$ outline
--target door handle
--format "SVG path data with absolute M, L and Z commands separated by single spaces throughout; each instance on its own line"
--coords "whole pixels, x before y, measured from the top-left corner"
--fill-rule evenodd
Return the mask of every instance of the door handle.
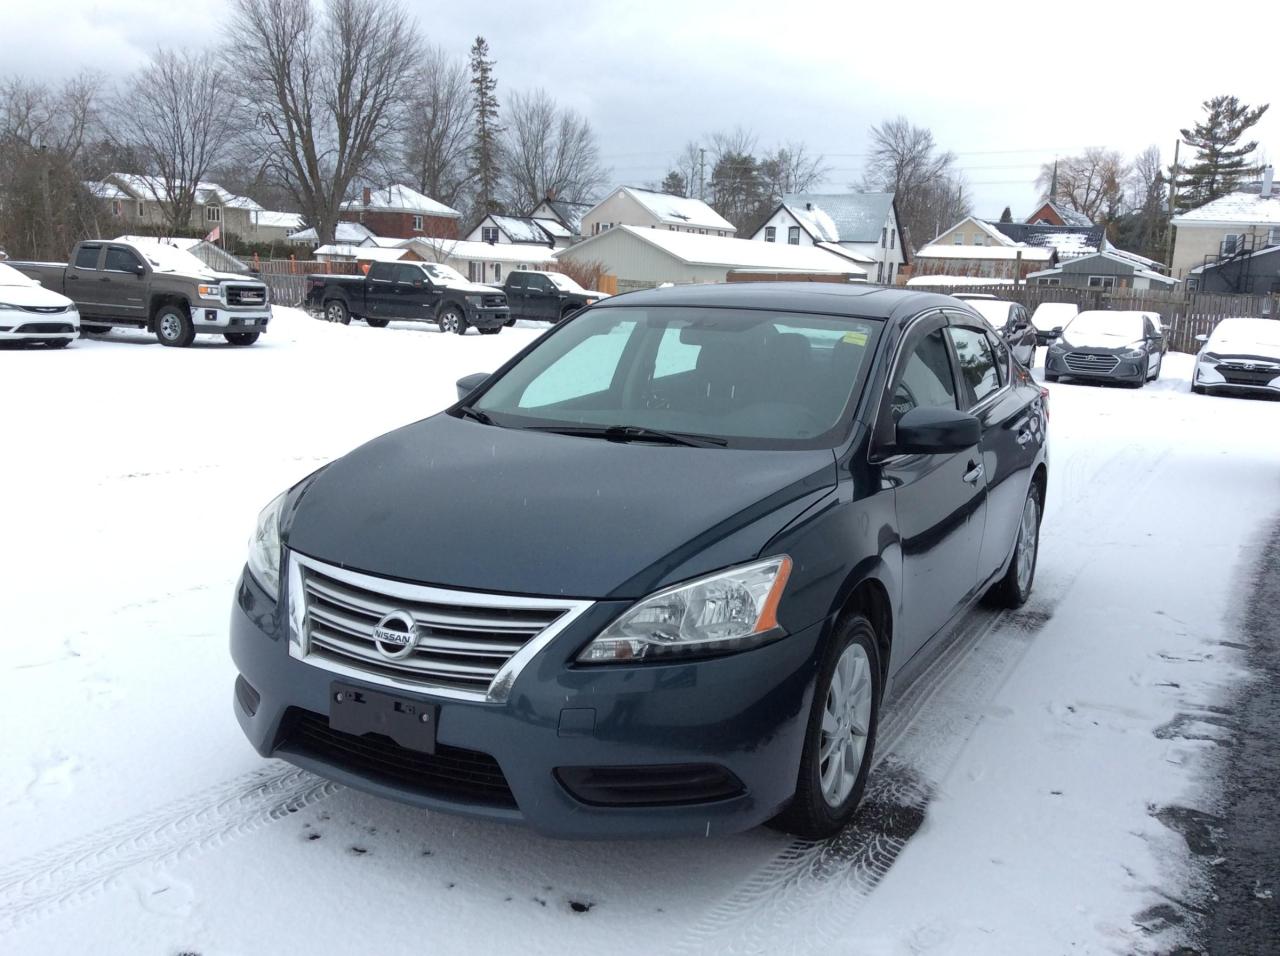
M 111 278 L 103 276 L 105 277 L 103 277 L 98 278 L 100 282 L 109 282 Z
M 965 483 L 975 484 L 981 479 L 984 473 L 984 466 L 980 463 L 969 462 L 969 470 L 962 476 Z
M 1033 436 L 1031 429 L 1029 427 L 1025 427 L 1018 432 L 1016 439 L 1018 444 L 1024 446 L 1032 440 Z

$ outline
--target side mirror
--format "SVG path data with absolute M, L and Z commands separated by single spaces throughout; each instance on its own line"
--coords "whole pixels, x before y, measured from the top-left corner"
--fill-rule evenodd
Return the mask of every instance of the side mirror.
M 977 445 L 981 439 L 981 425 L 975 416 L 953 409 L 930 407 L 917 407 L 904 414 L 897 424 L 895 440 L 897 452 L 904 454 L 939 454 L 957 452 Z
M 467 375 L 457 380 L 456 384 L 457 394 L 459 401 L 464 400 L 489 377 L 488 373 L 482 372 Z
M 1061 336 L 1063 332 L 1063 326 L 1057 326 L 1052 329 L 1050 334 L 1052 338 L 1056 338 Z
M 1201 333 L 1194 336 L 1196 341 L 1202 343 L 1207 343 L 1209 339 L 1209 335 L 1205 333 Z
M 136 276 L 141 277 L 145 275 L 146 269 L 143 264 L 140 263 L 135 265 L 134 270 L 133 270 Z

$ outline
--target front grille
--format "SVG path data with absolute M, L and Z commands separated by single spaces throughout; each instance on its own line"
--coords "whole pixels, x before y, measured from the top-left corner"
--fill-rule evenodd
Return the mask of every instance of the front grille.
M 517 597 L 450 590 L 380 578 L 327 565 L 296 554 L 290 556 L 291 654 L 318 667 L 398 688 L 480 700 L 503 700 L 519 668 L 589 604 L 585 602 Z M 396 645 L 379 645 L 374 638 L 375 625 L 396 611 L 410 615 L 418 632 L 409 652 Z
M 502 807 L 515 807 L 516 803 L 500 766 L 491 755 L 437 743 L 435 754 L 429 754 L 402 747 L 383 735 L 371 734 L 357 736 L 332 729 L 325 717 L 304 710 L 290 709 L 284 721 L 284 736 L 278 750 L 309 757 L 383 783 L 409 789 L 422 795 Z
M 39 322 L 35 323 L 25 323 L 14 330 L 18 333 L 37 334 L 49 334 L 53 333 L 64 334 L 75 332 L 74 325 L 66 323 Z
M 265 304 L 267 300 L 267 292 L 265 286 L 237 285 L 228 285 L 225 290 L 227 305 L 232 306 L 260 306 Z
M 1096 353 L 1072 352 L 1065 356 L 1064 361 L 1069 371 L 1085 373 L 1105 374 L 1114 370 L 1119 362 L 1119 358 L 1114 355 Z
M 488 295 L 483 297 L 482 302 L 483 306 L 487 308 L 501 308 L 506 307 L 507 303 L 505 297 L 501 295 Z
M 43 314 L 59 314 L 67 312 L 72 306 L 54 305 L 56 306 L 19 306 L 18 308 L 30 313 Z
M 1219 363 L 1217 370 L 1229 384 L 1254 385 L 1267 385 L 1274 379 L 1280 376 L 1280 367 L 1271 367 L 1246 369 L 1240 366 L 1223 363 Z

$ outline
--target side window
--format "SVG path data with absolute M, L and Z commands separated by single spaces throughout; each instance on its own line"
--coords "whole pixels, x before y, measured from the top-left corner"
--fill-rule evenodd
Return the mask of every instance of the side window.
M 889 400 L 889 415 L 886 421 L 882 419 L 881 427 L 886 430 L 879 437 L 886 443 L 893 441 L 893 431 L 901 417 L 914 408 L 927 407 L 956 408 L 957 404 L 951 362 L 943 335 L 943 329 L 939 328 L 922 337 L 916 342 L 907 358 L 900 364 Z
M 969 387 L 975 404 L 1000 389 L 1000 381 L 996 366 L 996 359 L 987 336 L 980 330 L 964 327 L 949 327 L 948 332 L 956 351 L 962 377 Z
M 416 282 L 423 280 L 424 276 L 420 268 L 413 266 L 400 264 L 395 267 L 395 279 L 397 283 L 411 286 Z
M 524 274 L 516 272 L 509 272 L 505 285 L 509 291 L 518 292 L 523 292 L 526 287 L 526 278 Z
M 135 273 L 137 268 L 141 263 L 137 256 L 131 250 L 119 247 L 108 247 L 103 267 L 105 271 Z
M 393 266 L 391 263 L 379 262 L 374 262 L 369 270 L 368 275 L 369 280 L 382 281 L 391 281 L 393 277 Z
M 76 258 L 74 264 L 76 268 L 92 270 L 96 270 L 101 246 L 93 245 L 95 246 L 81 246 L 77 252 Z
M 1004 339 L 997 335 L 992 335 L 988 333 L 986 337 L 989 345 L 992 349 L 996 359 L 995 363 L 997 375 L 1000 385 L 1007 384 L 1010 379 L 1009 367 L 1010 351 Z

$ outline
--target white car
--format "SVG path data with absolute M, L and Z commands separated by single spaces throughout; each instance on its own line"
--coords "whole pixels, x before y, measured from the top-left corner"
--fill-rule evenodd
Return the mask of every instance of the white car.
M 1203 343 L 1197 359 L 1192 386 L 1194 393 L 1205 394 L 1211 390 L 1280 394 L 1280 319 L 1227 318 L 1220 321 L 1210 335 L 1198 335 L 1197 339 Z
M 1055 331 L 1066 327 L 1079 312 L 1079 307 L 1075 303 L 1061 302 L 1045 302 L 1037 306 L 1030 320 L 1036 331 L 1038 344 L 1043 345 L 1048 344 L 1055 336 Z
M 39 283 L 0 261 L 0 341 L 25 341 L 44 344 L 56 348 L 64 347 L 80 335 L 80 318 L 76 307 L 71 299 L 42 287 Z

